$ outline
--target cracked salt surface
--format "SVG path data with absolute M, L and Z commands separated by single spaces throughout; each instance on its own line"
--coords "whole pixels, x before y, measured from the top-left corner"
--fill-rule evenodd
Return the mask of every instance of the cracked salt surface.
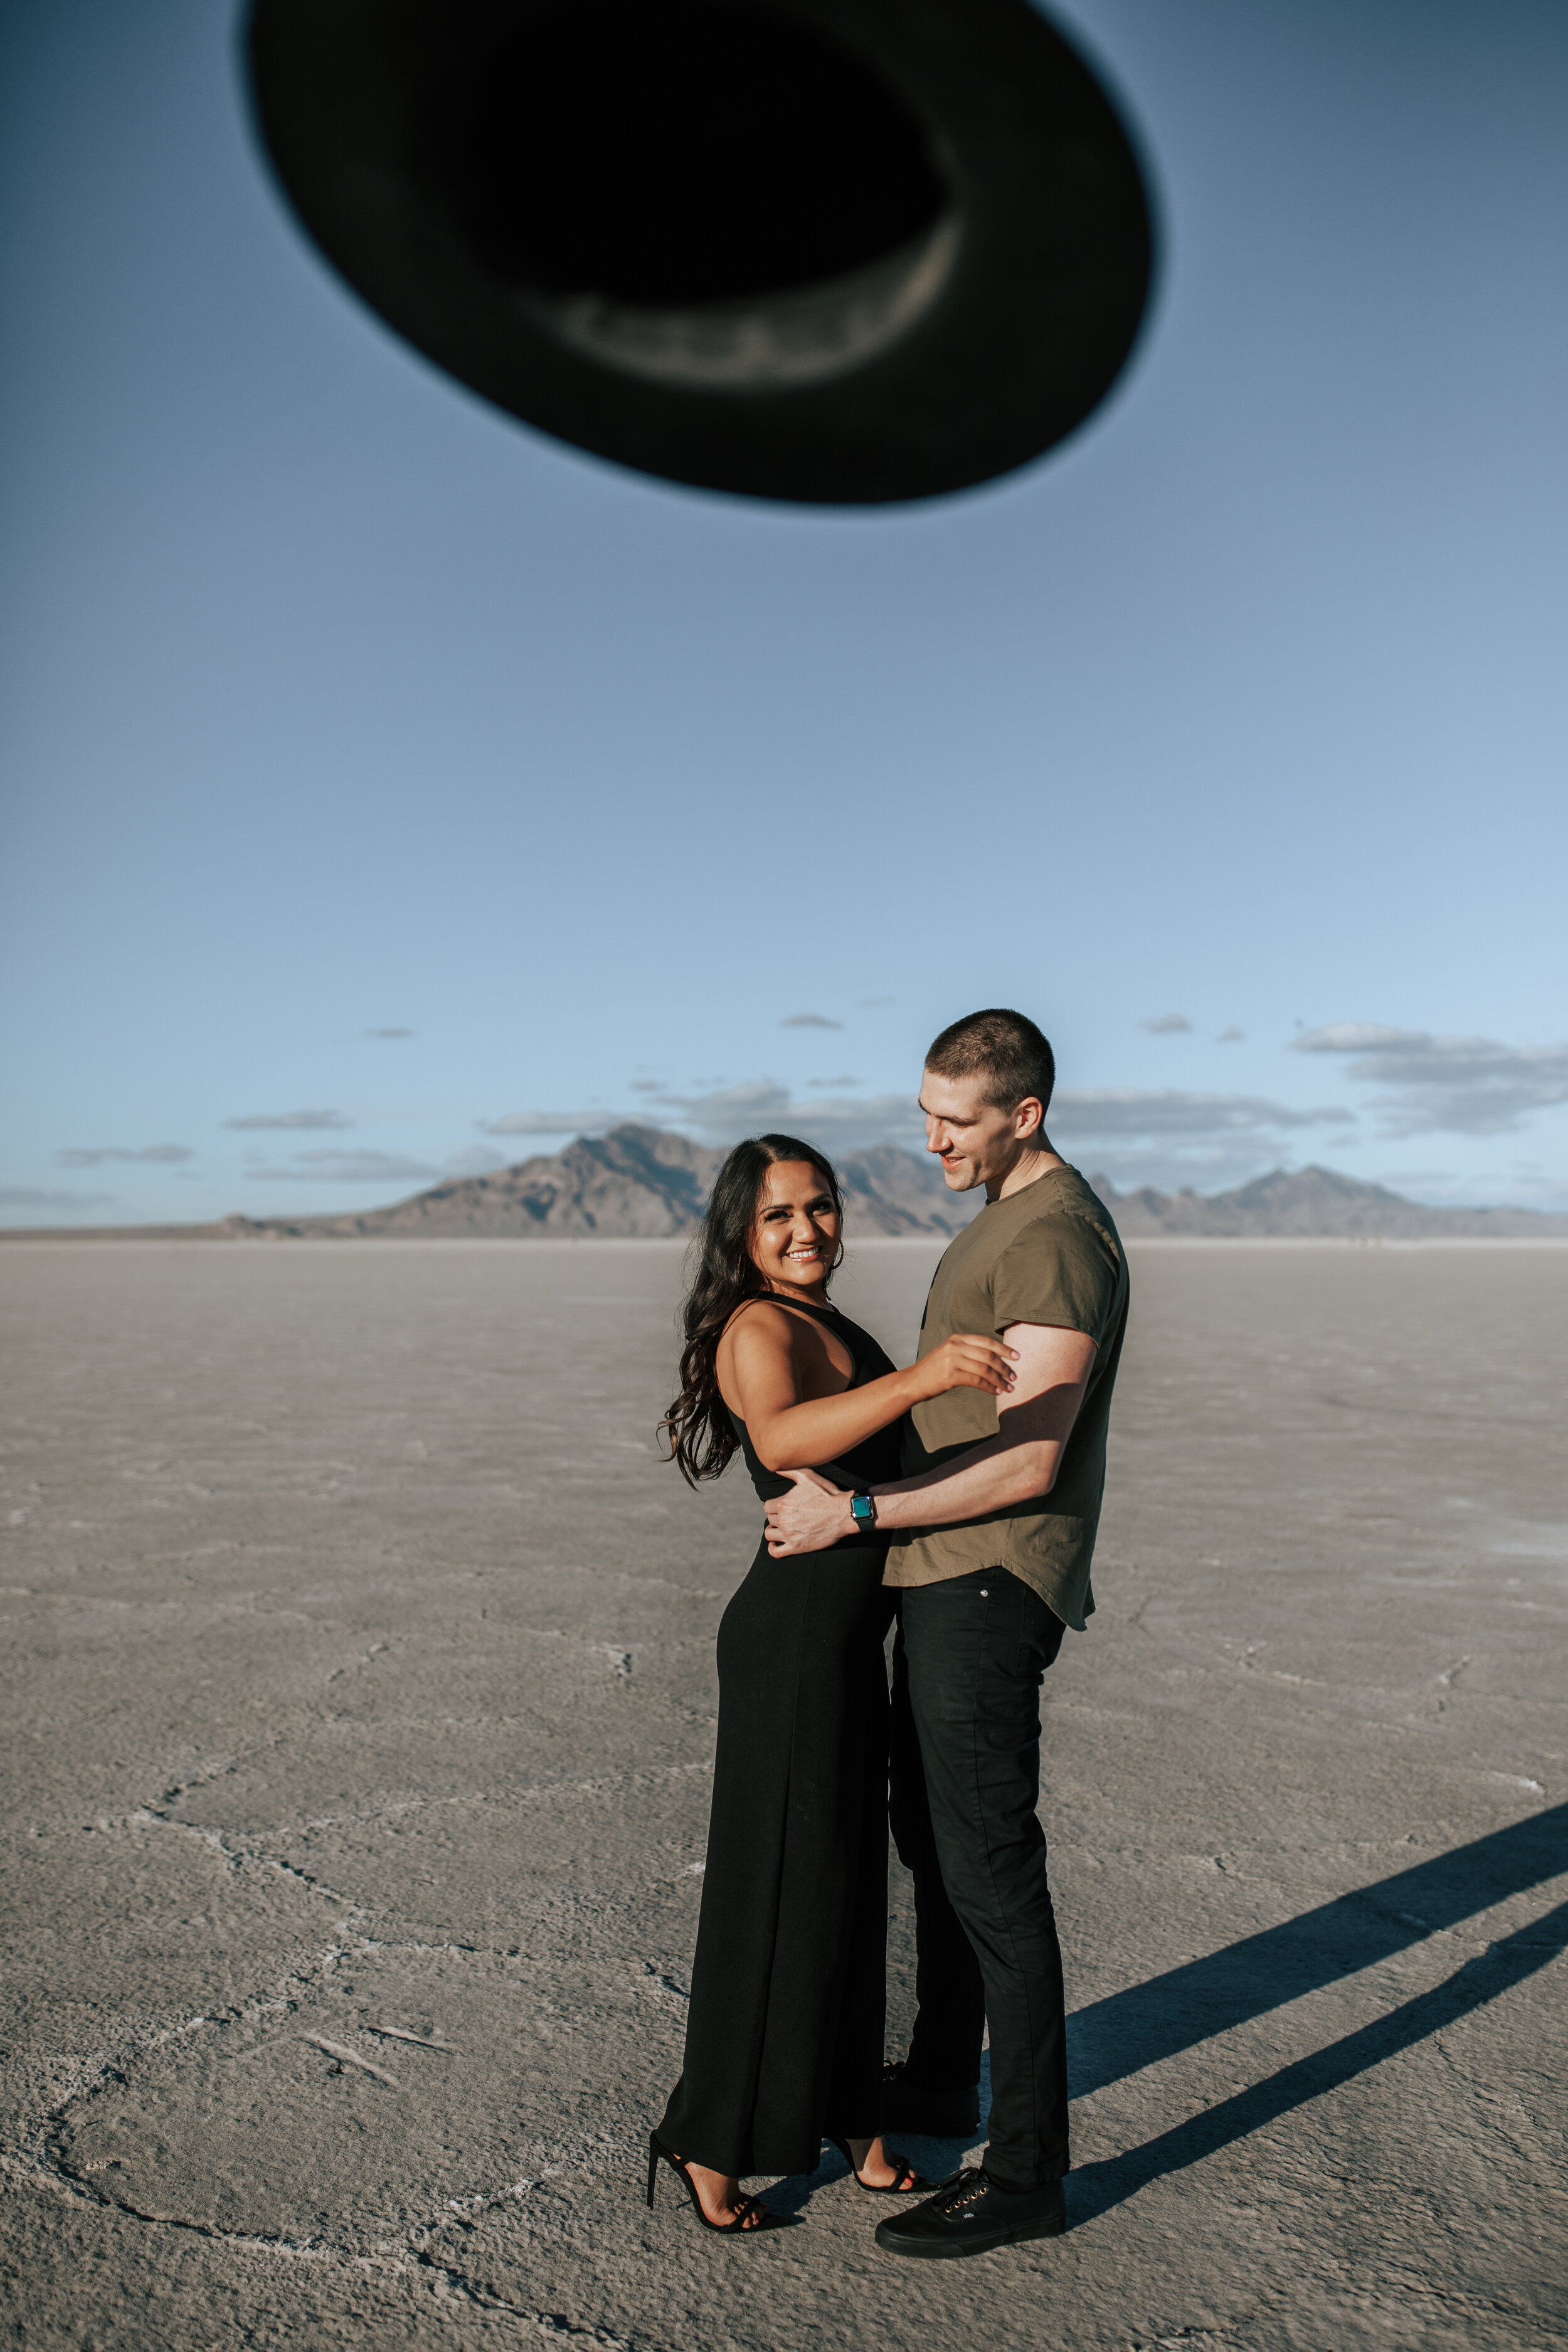
M 1047 1678 L 1044 1807 L 1069 1969 L 1077 2152 L 1068 2238 L 973 2263 L 908 2267 L 875 2252 L 872 2211 L 837 2163 L 774 2192 L 806 2225 L 736 2252 L 641 2199 L 642 2147 L 679 2063 L 713 1753 L 713 1626 L 755 1539 L 756 1505 L 735 1479 L 689 1501 L 645 1444 L 666 1396 L 677 1253 L 626 1244 L 561 1250 L 20 1250 L 4 1256 L 16 1386 L 5 1717 L 18 1800 L 5 1840 L 7 2321 L 17 2342 L 205 2351 L 217 2341 L 505 2346 L 552 2337 L 637 2352 L 811 2352 L 831 2335 L 887 2344 L 1302 2352 L 1566 2344 L 1568 2194 L 1562 2138 L 1564 1682 L 1556 1551 L 1488 1549 L 1560 1537 L 1568 1503 L 1537 1406 L 1568 1371 L 1568 1273 L 1544 1254 L 1141 1253 L 1093 1621 Z M 845 1269 L 843 1304 L 907 1350 L 933 1253 L 889 1243 Z M 911 2013 L 908 1885 L 894 1874 L 890 2046 Z M 573 1298 L 645 1303 L 596 1340 Z M 959 2161 L 957 2145 L 910 2144 L 927 2170 Z
M 328 1948 L 309 1981 L 297 1972 L 285 1990 L 286 2025 L 208 2019 L 200 2041 L 168 2040 L 103 2079 L 58 2115 L 51 2160 L 67 2178 L 99 2177 L 101 2193 L 134 2210 L 212 2231 L 365 2252 L 408 2221 L 411 2184 L 428 2224 L 467 2194 L 499 2149 L 514 2173 L 584 2158 L 587 2146 L 571 2127 L 533 2138 L 517 2130 L 518 2105 L 559 2070 L 563 2047 L 581 2029 L 542 1988 L 540 1970 L 504 1955 L 400 1947 L 348 1937 Z M 355 2043 L 387 2000 L 443 2015 L 455 2048 L 410 2040 L 395 2076 Z M 618 2011 L 624 2034 L 635 2033 L 635 1991 L 629 1983 L 595 1989 L 602 2017 Z M 343 2178 L 340 2155 L 346 2136 L 355 2150 L 352 2173 Z

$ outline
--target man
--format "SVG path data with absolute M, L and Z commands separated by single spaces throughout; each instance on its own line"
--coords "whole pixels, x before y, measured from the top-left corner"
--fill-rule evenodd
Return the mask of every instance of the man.
M 900 1591 L 894 1680 L 893 1832 L 916 1886 L 919 2010 L 908 2061 L 890 2070 L 887 2126 L 944 2135 L 975 2128 L 983 2032 L 989 2023 L 993 2100 L 986 2158 L 876 2231 L 885 2251 L 919 2257 L 960 2256 L 1063 2230 L 1068 2148 L 1063 1974 L 1037 1815 L 1040 1683 L 1068 1627 L 1081 1631 L 1093 1604 L 1089 1575 L 1103 1485 L 1108 1415 L 1128 1310 L 1124 1252 L 1109 1213 L 1085 1181 L 1051 1147 L 1043 1124 L 1055 1080 L 1051 1047 L 1035 1024 L 1016 1012 L 988 1009 L 952 1024 L 930 1048 L 920 1097 L 928 1141 L 952 1192 L 985 1186 L 986 1204 L 945 1251 L 931 1286 L 919 1346 L 922 1356 L 957 1331 L 1003 1333 L 1016 1357 L 1015 1386 L 1005 1399 L 960 1389 L 914 1408 L 898 1481 L 852 1498 L 810 1472 L 793 1473 L 793 1492 L 767 1507 L 773 1554 L 818 1550 L 870 1521 L 893 1533 L 886 1580 Z

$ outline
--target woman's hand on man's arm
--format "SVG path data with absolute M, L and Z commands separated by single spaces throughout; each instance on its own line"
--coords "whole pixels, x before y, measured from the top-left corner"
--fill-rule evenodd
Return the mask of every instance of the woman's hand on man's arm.
M 956 1334 L 907 1369 L 917 1384 L 915 1402 L 930 1400 L 963 1386 L 1000 1397 L 1011 1395 L 1016 1385 L 1017 1351 L 1005 1339 L 975 1334 Z

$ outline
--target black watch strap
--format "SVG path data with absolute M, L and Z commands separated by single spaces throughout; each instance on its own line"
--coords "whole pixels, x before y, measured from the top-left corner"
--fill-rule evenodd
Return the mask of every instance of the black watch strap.
M 851 1514 L 858 1529 L 868 1532 L 875 1529 L 877 1524 L 876 1499 L 868 1492 L 856 1492 L 850 1498 Z

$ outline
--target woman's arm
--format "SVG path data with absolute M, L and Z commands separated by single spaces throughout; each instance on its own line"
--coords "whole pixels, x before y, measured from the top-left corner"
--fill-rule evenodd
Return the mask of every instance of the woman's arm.
M 807 1349 L 817 1354 L 823 1377 L 836 1376 L 818 1327 L 762 1300 L 740 1312 L 721 1344 L 721 1390 L 746 1424 L 754 1451 L 766 1468 L 782 1472 L 831 1460 L 896 1421 L 914 1403 L 963 1385 L 1000 1397 L 1011 1393 L 1013 1349 L 1001 1339 L 959 1334 L 917 1363 L 853 1390 L 815 1397 L 801 1394 L 816 1369 Z
M 1092 1370 L 1097 1350 L 1088 1335 L 1063 1326 L 1008 1325 L 1006 1337 L 1016 1340 L 1019 1369 L 1015 1391 L 998 1412 L 999 1433 L 944 1465 L 911 1478 L 874 1486 L 878 1528 L 885 1532 L 943 1526 L 990 1516 L 1051 1491 Z M 854 1529 L 847 1495 L 810 1474 L 766 1507 L 769 1545 L 774 1556 L 825 1549 Z

